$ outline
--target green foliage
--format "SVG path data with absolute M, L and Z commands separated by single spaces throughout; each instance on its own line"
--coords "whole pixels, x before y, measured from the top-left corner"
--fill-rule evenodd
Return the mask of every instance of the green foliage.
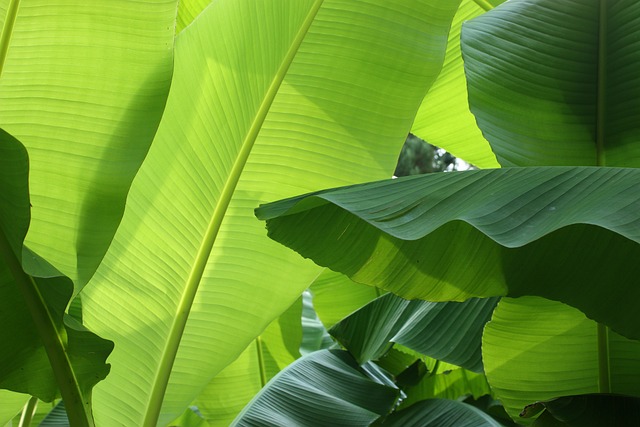
M 494 400 L 480 396 L 492 391 L 514 419 L 526 405 L 538 425 L 583 422 L 597 411 L 634 411 L 637 406 L 637 308 L 638 205 L 638 162 L 638 50 L 632 34 L 640 16 L 633 1 L 512 0 L 485 14 L 502 0 L 345 1 L 341 0 L 207 0 L 18 2 L 0 0 L 0 286 L 1 316 L 0 386 L 13 390 L 0 401 L 3 421 L 11 419 L 31 394 L 50 401 L 62 394 L 71 424 L 108 426 L 222 425 L 260 422 L 347 425 L 391 424 L 496 425 Z M 481 167 L 511 166 L 515 168 L 413 177 L 332 191 L 319 190 L 391 177 L 397 153 L 409 132 L 448 151 L 447 155 L 410 137 L 396 175 L 450 169 L 455 155 Z M 258 210 L 268 221 L 269 235 L 355 279 L 406 296 L 443 302 L 406 301 L 362 285 L 319 267 L 269 239 L 252 210 L 261 203 L 318 191 Z M 331 345 L 306 300 L 306 326 L 314 318 L 315 340 L 302 332 L 300 294 L 310 287 L 319 319 L 335 333 L 346 350 L 301 351 Z M 480 333 L 497 299 L 449 302 L 500 295 L 533 298 L 503 299 L 485 329 L 482 346 L 486 376 L 444 362 L 452 361 L 479 372 Z
M 261 207 L 256 214 L 266 220 L 270 236 L 320 264 L 349 275 L 354 281 L 385 288 L 406 297 L 442 301 L 461 300 L 471 297 L 536 295 L 567 303 L 573 308 L 544 299 L 503 300 L 484 332 L 483 355 L 489 383 L 515 420 L 526 404 L 574 394 L 613 393 L 637 397 L 638 342 L 636 268 L 640 240 L 637 234 L 640 177 L 638 168 L 637 80 L 623 70 L 637 69 L 640 58 L 627 35 L 640 18 L 632 2 L 557 2 L 542 0 L 510 2 L 464 25 L 461 43 L 468 83 L 470 108 L 501 164 L 517 168 L 416 177 L 323 191 Z M 549 406 L 543 417 L 546 421 L 564 419 Z M 581 405 L 599 404 L 586 398 Z M 621 405 L 632 411 L 634 405 Z
M 241 0 L 179 3 L 177 37 L 174 23 L 177 1 L 45 4 L 2 1 L 3 19 L 0 94 L 2 101 L 0 124 L 24 143 L 31 161 L 29 177 L 33 216 L 25 242 L 36 252 L 49 264 L 71 278 L 73 296 L 82 290 L 82 320 L 89 329 L 116 342 L 110 375 L 93 390 L 92 401 L 97 425 L 165 425 L 180 416 L 189 404 L 211 396 L 203 390 L 256 339 L 257 364 L 264 365 L 278 338 L 266 337 L 265 328 L 286 310 L 314 280 L 320 269 L 268 240 L 252 212 L 256 204 L 306 191 L 389 176 L 418 105 L 442 67 L 449 25 L 460 4 L 451 1 L 387 2 L 298 1 L 249 2 Z M 39 387 L 46 377 L 28 371 L 27 378 Z M 15 305 L 5 313 L 29 317 L 27 312 Z M 62 314 L 71 296 L 68 291 L 57 311 Z M 73 412 L 79 403 L 65 398 L 66 409 Z M 259 368 L 246 380 L 255 383 Z M 21 357 L 5 353 L 10 361 Z M 40 333 L 41 340 L 55 334 Z

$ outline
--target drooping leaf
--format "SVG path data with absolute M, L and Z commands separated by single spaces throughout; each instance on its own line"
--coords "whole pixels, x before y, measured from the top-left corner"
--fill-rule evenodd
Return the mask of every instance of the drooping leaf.
M 634 0 L 609 1 L 581 0 L 558 1 L 550 0 L 511 1 L 465 24 L 462 33 L 462 48 L 468 82 L 471 109 L 502 166 L 575 165 L 640 166 L 640 146 L 636 141 L 640 129 L 640 77 L 633 71 L 640 66 L 639 43 L 633 36 L 640 21 L 640 10 Z
M 474 165 L 481 168 L 499 167 L 488 143 L 477 126 L 475 118 L 469 110 L 468 96 L 460 45 L 460 35 L 463 22 L 473 19 L 500 4 L 505 0 L 478 1 L 474 0 L 463 0 L 453 20 L 447 46 L 447 50 L 442 71 L 422 102 L 412 126 L 412 132 L 432 144 L 440 147 Z
M 365 375 L 353 358 L 346 351 L 336 350 L 320 350 L 299 359 L 275 377 L 243 410 L 231 425 L 236 426 L 258 425 L 266 426 L 300 425 L 353 426 L 368 426 L 373 421 L 391 411 L 399 396 L 400 390 L 381 383 Z
M 516 420 L 527 405 L 540 401 L 566 396 L 604 392 L 640 397 L 640 342 L 627 339 L 610 331 L 602 344 L 598 339 L 598 325 L 574 308 L 538 297 L 524 297 L 516 299 L 502 299 L 495 311 L 492 319 L 486 326 L 483 341 L 483 357 L 487 377 L 495 394 L 503 403 L 508 413 Z M 607 346 L 599 352 L 599 345 Z
M 0 48 L 0 126 L 20 140 L 29 151 L 32 213 L 26 244 L 74 281 L 78 291 L 91 277 L 107 249 L 122 216 L 126 195 L 132 180 L 147 152 L 163 111 L 171 80 L 176 0 L 133 2 L 126 0 L 76 0 L 63 2 L 3 0 Z
M 391 340 L 413 350 L 439 360 L 460 366 L 476 372 L 482 372 L 482 366 L 480 344 L 482 331 L 498 301 L 498 297 L 485 299 L 471 299 L 461 303 L 455 302 L 436 303 L 412 300 L 411 304 L 415 307 L 411 315 Z
M 70 403 L 70 417 L 78 427 L 93 425 L 90 402 L 91 388 L 108 374 L 109 368 L 105 361 L 114 344 L 102 339 L 88 331 L 64 313 L 73 291 L 73 283 L 54 269 L 44 260 L 24 246 L 23 240 L 29 226 L 30 208 L 28 185 L 29 161 L 27 151 L 17 139 L 0 129 L 0 228 L 0 320 L 3 326 L 0 330 L 0 341 L 3 345 L 0 355 L 0 387 L 11 390 L 29 394 L 45 401 L 52 401 L 60 392 Z M 28 272 L 24 268 L 25 263 L 30 265 Z
M 392 343 L 398 343 L 422 354 L 467 368 L 478 372 L 482 372 L 481 347 L 481 338 L 484 325 L 490 318 L 498 299 L 471 299 L 462 303 L 454 302 L 435 303 L 423 301 L 408 301 L 391 294 L 386 294 L 367 305 L 332 327 L 330 332 L 343 346 L 349 350 L 360 363 L 378 358 L 388 350 Z
M 409 427 L 435 426 L 442 427 L 501 427 L 501 424 L 480 410 L 470 405 L 460 402 L 450 400 L 438 399 L 430 399 L 415 404 L 403 410 L 394 413 L 388 417 L 378 425 L 386 427 L 388 426 Z
M 153 144 L 129 194 L 124 217 L 107 255 L 83 296 L 83 321 L 93 330 L 116 341 L 111 375 L 94 392 L 95 418 L 100 425 L 153 425 L 162 401 L 161 425 L 178 417 L 204 387 L 307 288 L 320 271 L 310 263 L 300 263 L 294 254 L 265 238 L 263 226 L 251 213 L 258 203 L 306 191 L 391 175 L 395 155 L 403 142 L 421 98 L 440 70 L 448 28 L 458 3 L 446 0 L 413 2 L 372 0 L 357 3 L 338 1 L 275 1 L 222 0 L 211 3 L 176 39 L 174 79 L 164 115 Z
M 630 337 L 640 337 L 640 326 L 635 317 L 640 290 L 634 283 L 640 272 L 640 265 L 634 261 L 640 254 L 640 236 L 637 213 L 640 206 L 640 170 L 619 168 L 559 167 L 533 167 L 471 171 L 453 174 L 436 174 L 398 179 L 320 192 L 263 206 L 256 211 L 259 218 L 266 220 L 270 237 L 322 265 L 348 275 L 355 281 L 384 288 L 404 297 L 440 301 L 464 300 L 470 297 L 537 295 L 574 305 L 591 317 Z

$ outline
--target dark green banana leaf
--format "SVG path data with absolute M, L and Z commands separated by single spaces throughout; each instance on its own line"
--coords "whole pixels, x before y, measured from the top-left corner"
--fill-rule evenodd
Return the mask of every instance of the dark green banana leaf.
M 600 1 L 596 0 L 536 0 L 508 2 L 464 24 L 462 30 L 461 43 L 468 85 L 470 109 L 502 166 L 586 165 L 640 167 L 640 145 L 638 141 L 640 125 L 640 51 L 636 35 L 640 19 L 640 9 L 635 0 Z
M 401 344 L 422 354 L 478 372 L 482 372 L 481 339 L 484 325 L 489 320 L 499 298 L 479 299 L 471 299 L 464 302 L 451 302 L 435 303 L 423 301 L 408 301 L 391 294 L 386 294 L 363 307 L 331 328 L 330 333 L 361 363 L 381 357 L 393 343 Z
M 416 403 L 408 408 L 397 412 L 391 415 L 378 425 L 382 427 L 417 427 L 430 426 L 447 427 L 501 427 L 501 424 L 480 410 L 470 405 L 457 401 L 441 399 L 431 399 Z
M 453 174 L 435 174 L 384 181 L 309 194 L 262 206 L 255 212 L 260 219 L 267 220 L 268 236 L 322 265 L 348 275 L 355 281 L 384 288 L 408 299 L 419 298 L 434 301 L 460 301 L 473 297 L 538 295 L 572 305 L 596 320 L 631 338 L 640 338 L 640 326 L 635 315 L 640 307 L 640 289 L 635 283 L 640 274 L 640 233 L 638 212 L 640 208 L 640 170 L 620 168 L 571 167 L 534 167 L 471 171 Z
M 30 209 L 28 186 L 29 162 L 27 152 L 20 142 L 4 131 L 0 130 L 0 223 L 0 321 L 4 325 L 0 330 L 0 340 L 5 351 L 0 353 L 0 387 L 32 395 L 46 401 L 52 401 L 59 393 L 73 401 L 71 418 L 79 425 L 91 425 L 90 393 L 93 386 L 108 375 L 110 366 L 104 363 L 113 347 L 113 343 L 102 339 L 85 329 L 76 321 L 64 312 L 73 292 L 73 283 L 36 254 L 22 245 L 29 225 Z
M 348 352 L 340 350 L 320 350 L 301 358 L 283 370 L 266 385 L 243 410 L 233 422 L 231 426 L 292 426 L 296 425 L 321 426 L 367 426 L 380 417 L 389 413 L 398 401 L 401 392 L 389 381 L 381 381 L 379 376 L 370 374 L 380 370 L 371 363 L 361 368 Z
M 538 418 L 532 427 L 553 427 L 557 426 L 578 427 L 625 426 L 632 426 L 640 424 L 640 399 L 626 396 L 599 394 L 569 396 L 535 404 L 545 410 L 548 416 Z

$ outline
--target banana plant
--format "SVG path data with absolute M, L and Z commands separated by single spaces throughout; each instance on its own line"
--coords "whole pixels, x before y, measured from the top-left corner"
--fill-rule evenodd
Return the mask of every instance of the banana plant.
M 259 223 L 252 216 L 252 209 L 260 203 L 318 189 L 388 177 L 408 129 L 443 146 L 451 140 L 452 152 L 481 166 L 497 165 L 492 152 L 468 111 L 457 35 L 463 21 L 482 14 L 502 1 L 418 1 L 408 7 L 405 2 L 319 0 L 258 2 L 245 0 L 193 1 L 160 1 L 151 3 L 74 1 L 51 5 L 47 2 L 7 0 L 1 2 L 0 73 L 0 125 L 25 145 L 30 159 L 29 182 L 31 220 L 24 244 L 74 284 L 61 307 L 82 290 L 83 324 L 100 336 L 115 342 L 111 374 L 93 390 L 93 411 L 98 425 L 160 425 L 170 422 L 206 393 L 207 385 L 255 339 L 315 281 L 321 270 L 266 239 Z M 450 102 L 439 117 L 433 105 Z M 256 353 L 273 347 L 256 340 Z
M 635 2 L 512 0 L 463 25 L 461 41 L 471 111 L 501 165 L 508 168 L 400 179 L 318 192 L 260 207 L 256 214 L 267 221 L 268 235 L 320 264 L 348 275 L 356 281 L 386 289 L 405 297 L 444 301 L 501 295 L 546 297 L 538 300 L 526 298 L 501 302 L 485 332 L 483 351 L 489 381 L 499 397 L 507 400 L 514 419 L 526 404 L 564 396 L 595 393 L 619 393 L 638 397 L 637 378 L 639 367 L 636 355 L 640 330 L 636 321 L 638 291 L 633 285 L 639 272 L 635 260 L 640 253 L 637 229 L 639 200 L 638 88 L 634 71 L 639 68 L 640 58 L 629 36 L 640 18 Z M 581 358 L 585 368 L 577 374 L 569 390 L 557 375 L 569 375 L 576 365 L 563 362 Z M 523 316 L 533 306 L 541 319 L 553 319 L 549 327 L 539 331 L 535 318 Z M 520 318 L 517 333 L 506 318 Z M 506 329 L 517 334 L 518 340 L 505 339 Z M 576 328 L 558 329 L 558 325 L 570 324 Z M 532 360 L 531 354 L 546 355 Z
M 287 250 L 268 240 L 251 212 L 259 202 L 328 186 L 358 182 L 373 173 L 382 178 L 391 174 L 396 155 L 410 127 L 415 111 L 442 67 L 449 27 L 459 3 L 447 1 L 423 1 L 408 8 L 404 2 L 280 1 L 261 2 L 229 0 L 211 3 L 177 35 L 175 43 L 175 68 L 166 107 L 149 153 L 133 182 L 120 226 L 99 268 L 82 293 L 84 325 L 115 342 L 110 375 L 94 389 L 94 413 L 98 425 L 164 425 L 177 418 L 234 359 L 313 282 L 320 270 L 310 262 L 301 262 Z

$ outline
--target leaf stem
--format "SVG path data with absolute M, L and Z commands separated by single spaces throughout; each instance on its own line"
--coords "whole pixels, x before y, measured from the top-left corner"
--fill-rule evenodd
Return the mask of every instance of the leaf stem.
M 79 385 L 66 351 L 66 332 L 62 326 L 58 329 L 33 277 L 25 273 L 7 238 L 4 233 L 0 230 L 0 256 L 10 271 L 23 297 L 45 349 L 58 386 L 65 403 L 70 424 L 76 427 L 93 427 L 94 425 L 89 401 L 84 399 Z
M 608 327 L 602 324 L 598 323 L 597 328 L 598 356 L 598 381 L 599 393 L 611 393 L 610 378 L 610 366 L 609 362 L 610 358 L 609 347 L 609 334 Z
M 312 6 L 273 79 L 242 144 L 228 178 L 223 188 L 193 265 L 186 284 L 184 292 L 178 305 L 176 315 L 171 327 L 150 395 L 150 399 L 143 421 L 143 427 L 155 427 L 158 422 L 160 411 L 173 365 L 190 311 L 206 266 L 223 220 L 251 151 L 281 84 L 296 54 L 324 0 L 316 0 Z
M 29 427 L 30 425 L 36 410 L 38 402 L 37 398 L 32 396 L 29 400 L 25 405 L 23 409 L 20 421 L 18 427 Z
M 0 75 L 1 77 L 10 42 L 13 32 L 13 28 L 17 17 L 20 0 L 11 0 L 8 6 L 2 31 L 0 38 Z
M 256 345 L 259 369 L 260 373 L 261 387 L 262 388 L 266 385 L 267 381 L 266 374 L 266 370 L 264 362 L 264 356 L 262 350 L 262 341 L 260 336 L 258 336 L 255 341 Z
M 492 10 L 494 7 L 493 5 L 486 0 L 474 0 L 477 5 L 486 11 Z

